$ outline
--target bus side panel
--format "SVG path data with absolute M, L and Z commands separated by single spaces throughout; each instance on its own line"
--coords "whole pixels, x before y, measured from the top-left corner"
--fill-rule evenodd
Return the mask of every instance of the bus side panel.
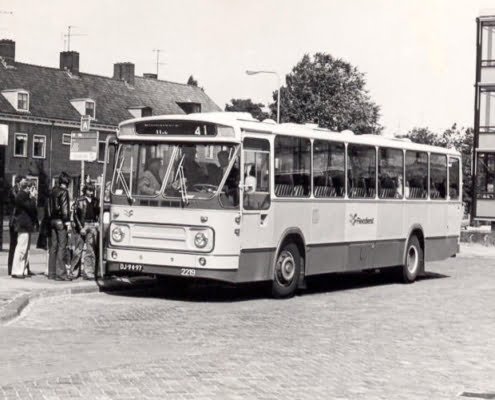
M 426 206 L 428 213 L 428 218 L 423 222 L 425 237 L 425 261 L 434 261 L 444 259 L 455 253 L 455 249 L 452 247 L 451 242 L 456 242 L 456 239 L 448 237 L 448 207 L 446 201 L 430 201 Z
M 268 281 L 272 279 L 271 273 L 270 273 L 275 254 L 275 248 L 268 248 L 270 249 L 246 250 L 241 250 L 239 261 L 239 268 L 237 272 L 236 282 Z
M 438 237 L 436 238 L 426 238 L 425 249 L 425 261 L 437 261 L 445 259 L 454 255 L 458 252 L 458 237 Z
M 377 239 L 374 253 L 373 266 L 377 268 L 382 267 L 396 266 L 402 264 L 403 260 L 403 252 L 406 238 L 404 218 L 404 210 L 406 206 L 402 200 L 379 200 L 377 204 L 378 209 L 377 214 Z
M 458 202 L 449 201 L 447 206 L 448 210 L 448 229 L 447 236 L 460 236 L 461 223 L 462 221 L 464 211 L 461 202 L 457 201 Z
M 269 244 L 267 242 L 266 246 L 273 246 L 276 248 L 283 237 L 289 229 L 295 228 L 301 231 L 307 244 L 310 239 L 311 213 L 312 211 L 310 201 L 298 198 L 293 201 L 289 200 L 276 200 L 272 201 L 271 212 L 273 213 L 274 219 L 273 242 Z M 270 278 L 272 273 L 270 265 L 270 267 Z
M 344 226 L 346 222 L 346 204 L 342 201 L 314 201 L 312 206 L 311 225 L 311 233 L 309 238 L 307 238 L 309 251 L 307 256 L 306 269 L 305 273 L 307 276 L 331 272 L 335 272 L 345 270 L 347 262 L 347 245 L 344 244 L 345 239 Z
M 378 205 L 375 199 L 370 200 L 351 200 L 346 203 L 345 230 L 345 241 L 349 243 L 348 250 L 348 257 L 346 270 L 350 271 L 371 268 L 373 264 L 377 234 Z

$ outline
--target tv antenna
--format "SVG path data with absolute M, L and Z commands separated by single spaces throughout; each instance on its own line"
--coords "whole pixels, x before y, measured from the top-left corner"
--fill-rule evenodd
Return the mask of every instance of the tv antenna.
M 67 46 L 67 51 L 70 51 L 70 48 L 71 38 L 77 36 L 87 36 L 87 34 L 77 33 L 73 33 L 72 30 L 73 28 L 77 28 L 77 26 L 71 25 L 69 25 L 68 28 L 67 33 L 63 35 L 66 40 Z M 65 48 L 65 44 L 64 42 L 64 46 Z
M 0 15 L 8 15 L 13 16 L 13 11 L 5 10 L 0 10 Z M 4 31 L 8 29 L 7 28 L 6 26 L 0 26 L 0 31 Z
M 153 52 L 156 52 L 156 71 L 157 79 L 159 74 L 159 69 L 160 65 L 166 65 L 166 63 L 158 61 L 160 60 L 160 52 L 164 51 L 161 49 L 153 49 Z

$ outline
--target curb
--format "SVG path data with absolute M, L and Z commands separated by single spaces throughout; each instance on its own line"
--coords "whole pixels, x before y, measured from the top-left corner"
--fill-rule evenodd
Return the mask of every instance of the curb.
M 23 293 L 16 295 L 13 299 L 0 309 L 0 323 L 6 323 L 20 316 L 23 310 L 32 302 L 41 298 L 54 297 L 66 295 L 72 295 L 105 292 L 131 291 L 140 290 L 154 286 L 156 282 L 154 279 L 141 279 L 134 282 L 132 281 L 126 282 L 112 279 L 110 280 L 99 280 L 87 286 L 53 288 L 37 290 L 27 293 Z
M 461 242 L 470 243 L 478 243 L 488 247 L 495 246 L 495 232 L 489 231 L 476 231 L 461 231 L 460 240 Z

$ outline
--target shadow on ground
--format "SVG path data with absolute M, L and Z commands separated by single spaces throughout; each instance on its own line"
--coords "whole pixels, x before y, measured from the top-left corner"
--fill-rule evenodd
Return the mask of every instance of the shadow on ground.
M 247 301 L 266 298 L 270 298 L 270 284 L 266 282 L 234 285 L 215 281 L 201 280 L 191 280 L 184 278 L 167 277 L 156 281 L 154 285 L 140 290 L 107 292 L 108 295 L 144 298 L 159 298 L 171 300 L 195 302 L 234 302 Z M 298 291 L 297 296 L 303 296 L 348 290 L 353 290 L 377 286 L 401 284 L 397 277 L 397 273 L 391 270 L 386 270 L 381 272 L 361 272 L 329 274 L 307 278 L 307 288 Z M 449 276 L 433 272 L 427 272 L 425 276 L 418 278 L 418 284 L 425 280 L 448 278 Z

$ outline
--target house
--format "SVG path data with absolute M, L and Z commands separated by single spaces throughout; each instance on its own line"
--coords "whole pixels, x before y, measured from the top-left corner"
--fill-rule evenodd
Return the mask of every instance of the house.
M 473 162 L 475 174 L 473 189 L 473 197 L 472 216 L 478 220 L 491 221 L 492 230 L 495 230 L 495 16 L 493 12 L 489 12 L 477 18 L 477 45 L 475 90 L 474 127 L 474 141 Z
M 194 112 L 221 111 L 200 87 L 159 80 L 156 74 L 145 74 L 141 77 L 135 75 L 135 64 L 128 62 L 114 63 L 112 77 L 82 73 L 79 68 L 80 54 L 75 51 L 65 51 L 60 53 L 59 69 L 18 62 L 15 58 L 15 41 L 0 39 L 0 144 L 3 139 L 9 145 L 3 151 L 5 187 L 10 185 L 17 174 L 32 176 L 39 185 L 40 199 L 44 198 L 49 188 L 61 171 L 67 172 L 73 179 L 73 186 L 77 188 L 81 172 L 81 162 L 69 160 L 71 132 L 79 132 L 81 116 L 91 116 L 91 130 L 99 133 L 98 156 L 96 162 L 86 162 L 85 172 L 95 181 L 102 173 L 105 138 L 115 132 L 120 121 L 136 117 L 166 114 L 186 114 Z

